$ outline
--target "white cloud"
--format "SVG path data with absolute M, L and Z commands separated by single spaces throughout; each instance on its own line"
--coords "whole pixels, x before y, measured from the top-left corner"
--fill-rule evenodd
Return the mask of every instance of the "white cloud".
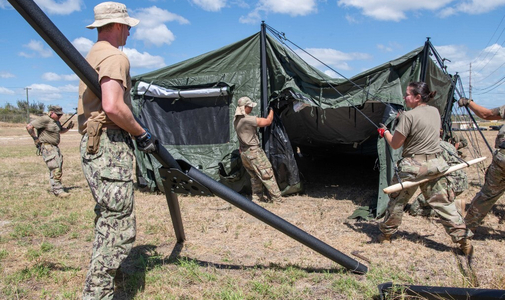
M 252 11 L 245 16 L 241 16 L 239 19 L 240 24 L 241 23 L 248 24 L 257 24 L 261 21 L 262 17 L 259 10 L 257 9 L 256 9 Z
M 153 56 L 146 52 L 141 53 L 135 49 L 125 48 L 123 50 L 128 57 L 130 61 L 131 68 L 150 68 L 148 69 L 156 68 L 160 68 L 166 66 L 163 58 L 159 56 Z
M 133 38 L 142 41 L 147 45 L 161 46 L 164 44 L 170 45 L 175 40 L 175 36 L 164 23 L 169 22 L 177 22 L 180 24 L 189 24 L 190 22 L 183 17 L 160 8 L 153 6 L 153 7 L 137 10 L 132 14 L 141 21 L 140 22 L 133 32 Z
M 472 98 L 485 107 L 492 108 L 499 106 L 495 103 L 503 103 L 503 95 L 505 92 L 505 84 L 501 81 L 505 76 L 505 48 L 498 44 L 494 44 L 482 50 L 476 57 L 476 53 L 468 53 L 468 46 L 456 45 L 447 45 L 435 47 L 442 58 L 446 58 L 451 61 L 445 61 L 447 67 L 447 71 L 451 74 L 459 74 L 466 96 L 469 97 L 470 71 L 470 63 L 471 65 L 471 74 Z
M 278 0 L 274 1 L 268 0 L 260 0 L 259 5 L 264 11 L 282 14 L 287 14 L 291 16 L 304 16 L 313 13 L 317 12 L 316 0 Z
M 5 78 L 3 79 L 12 78 L 16 77 L 15 75 L 9 72 L 1 71 L 0 74 L 0 78 Z
M 29 57 L 27 58 L 38 56 L 36 55 L 46 58 L 50 57 L 54 54 L 53 53 L 52 49 L 48 48 L 46 48 L 44 44 L 40 41 L 32 40 L 27 44 L 23 45 L 23 47 L 27 48 L 33 51 L 28 53 L 24 52 L 20 52 L 19 55 L 25 57 Z
M 72 41 L 73 46 L 85 57 L 93 45 L 95 43 L 94 42 L 86 38 L 82 37 L 78 38 L 77 38 Z
M 505 5 L 505 0 L 488 0 L 484 1 L 480 0 L 472 0 L 466 1 L 456 2 L 454 6 L 447 7 L 442 10 L 439 15 L 442 17 L 445 17 L 459 13 L 474 14 L 483 14 Z
M 387 52 L 392 52 L 393 50 L 392 48 L 382 44 L 378 44 L 377 47 L 380 51 Z
M 405 13 L 409 11 L 427 10 L 431 11 L 435 11 L 440 9 L 454 0 L 432 0 L 416 1 L 394 0 L 338 0 L 338 6 L 347 7 L 353 7 L 361 10 L 364 15 L 378 20 L 389 21 L 399 21 L 407 18 L 406 17 Z
M 369 54 L 356 52 L 349 53 L 345 53 L 337 50 L 325 48 L 308 48 L 304 51 L 300 50 L 294 50 L 298 55 L 309 64 L 315 67 L 320 69 L 327 68 L 320 62 L 318 60 L 322 61 L 325 64 L 335 68 L 338 70 L 351 70 L 351 68 L 348 64 L 349 61 L 358 60 L 367 60 L 372 58 Z M 315 59 L 305 52 L 308 52 L 313 56 L 319 60 Z
M 66 74 L 62 75 L 51 72 L 47 72 L 43 74 L 42 75 L 42 79 L 48 81 L 75 81 L 79 80 L 78 76 L 75 74 Z
M 359 22 L 355 17 L 348 14 L 347 13 L 345 17 L 348 22 L 348 23 L 355 24 L 359 23 Z
M 341 76 L 340 76 L 335 72 L 331 70 L 327 70 L 323 72 L 325 73 L 325 74 L 332 78 L 341 78 Z
M 67 93 L 78 94 L 78 85 L 71 85 L 71 84 L 60 86 L 55 86 L 44 84 L 33 84 L 27 87 L 30 88 L 30 98 L 35 99 L 38 101 L 51 101 L 55 100 L 64 99 L 63 93 Z
M 317 0 L 278 0 L 274 1 L 268 0 L 259 0 L 254 10 L 250 12 L 245 16 L 241 16 L 239 19 L 239 23 L 256 24 L 263 18 L 262 15 L 270 13 L 285 14 L 289 15 L 293 17 L 300 16 L 304 16 L 313 13 L 317 12 Z
M 80 11 L 84 4 L 82 0 L 68 0 L 64 1 L 46 0 L 37 0 L 35 1 L 40 8 L 49 14 L 58 15 L 68 15 L 76 11 Z
M 215 12 L 219 11 L 226 6 L 226 0 L 194 0 L 190 1 L 192 2 L 196 5 L 207 11 Z
M 134 34 L 134 38 L 139 40 L 143 40 L 146 45 L 154 45 L 159 47 L 165 44 L 169 45 L 175 40 L 175 36 L 172 31 L 171 31 L 163 24 L 153 27 L 140 27 L 136 29 Z
M 12 8 L 12 7 L 8 2 L 7 0 L 0 0 L 0 8 L 4 9 L 8 8 Z
M 0 87 L 0 94 L 13 95 L 16 93 L 12 90 L 4 87 Z
M 402 47 L 398 43 L 394 42 L 389 42 L 387 45 L 383 44 L 377 44 L 377 49 L 378 49 L 383 52 L 391 52 L 395 50 L 396 49 L 401 49 Z

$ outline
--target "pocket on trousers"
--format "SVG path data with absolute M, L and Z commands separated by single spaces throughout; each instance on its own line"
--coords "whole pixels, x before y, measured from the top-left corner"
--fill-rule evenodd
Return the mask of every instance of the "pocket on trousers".
M 273 176 L 273 172 L 271 168 L 260 168 L 259 170 L 261 174 L 262 179 L 265 180 L 271 179 Z
M 56 155 L 52 154 L 54 155 L 51 155 L 44 157 L 44 161 L 45 161 L 49 169 L 52 170 L 58 168 L 58 164 L 56 160 Z
M 100 172 L 100 175 L 102 179 L 104 179 L 114 181 L 122 181 L 124 182 L 131 181 L 133 177 L 133 174 L 131 168 L 121 167 L 108 167 Z
M 421 166 L 417 165 L 414 161 L 401 161 L 400 165 L 399 166 L 400 177 L 404 180 L 412 180 L 419 176 L 419 175 L 422 171 Z
M 440 158 L 435 158 L 437 159 L 432 159 L 428 161 L 426 165 L 428 170 L 427 175 L 434 175 L 442 173 L 448 170 L 449 168 L 448 164 L 447 163 L 444 159 Z

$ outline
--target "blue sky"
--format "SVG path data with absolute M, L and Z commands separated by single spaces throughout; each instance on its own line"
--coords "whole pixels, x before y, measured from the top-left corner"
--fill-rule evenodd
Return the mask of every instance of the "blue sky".
M 130 16 L 140 19 L 141 23 L 131 30 L 131 34 L 123 50 L 130 58 L 132 75 L 142 74 L 208 52 L 252 35 L 260 30 L 261 21 L 285 34 L 287 38 L 348 78 L 361 72 L 403 55 L 423 45 L 428 36 L 441 56 L 449 60 L 447 70 L 453 74 L 457 72 L 462 78 L 466 95 L 469 96 L 469 78 L 471 73 L 472 98 L 481 105 L 491 108 L 505 104 L 505 54 L 505 0 L 431 0 L 417 1 L 395 0 L 161 0 L 140 1 L 123 1 L 127 6 Z M 0 0 L 0 18 L 3 22 L 0 37 L 0 106 L 10 103 L 16 105 L 17 100 L 26 100 L 27 92 L 29 101 L 61 105 L 65 112 L 72 112 L 77 105 L 78 78 L 6 0 Z M 93 7 L 102 1 L 64 0 L 36 0 L 37 4 L 75 47 L 85 56 L 96 38 L 96 31 L 84 27 L 93 22 Z M 339 77 L 329 69 L 313 62 L 315 66 L 333 76 Z

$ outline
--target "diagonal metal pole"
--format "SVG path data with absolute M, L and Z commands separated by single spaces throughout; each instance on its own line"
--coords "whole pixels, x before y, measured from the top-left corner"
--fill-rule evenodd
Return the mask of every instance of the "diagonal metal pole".
M 255 217 L 326 257 L 343 266 L 353 272 L 362 274 L 368 271 L 367 267 L 281 218 L 249 200 L 233 190 L 203 174 L 192 166 L 182 161 L 177 162 L 162 145 L 157 144 L 157 151 L 153 155 L 164 167 L 187 175 L 190 179 L 202 185 L 215 195 Z M 73 46 L 32 0 L 8 0 L 28 22 L 80 78 L 97 96 L 101 95 L 96 72 Z M 171 192 L 166 190 L 166 194 Z

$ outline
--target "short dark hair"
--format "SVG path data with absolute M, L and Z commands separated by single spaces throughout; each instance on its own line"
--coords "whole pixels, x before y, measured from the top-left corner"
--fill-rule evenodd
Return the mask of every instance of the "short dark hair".
M 414 96 L 421 95 L 422 102 L 427 102 L 436 95 L 436 91 L 430 91 L 427 83 L 420 81 L 418 82 L 413 82 L 409 83 L 408 87 L 412 88 L 410 89 L 412 93 Z

